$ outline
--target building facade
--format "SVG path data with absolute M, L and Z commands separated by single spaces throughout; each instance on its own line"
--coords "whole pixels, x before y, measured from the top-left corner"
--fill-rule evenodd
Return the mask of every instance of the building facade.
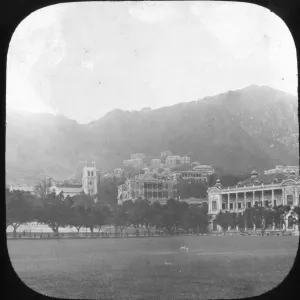
M 190 164 L 191 160 L 190 157 L 186 156 L 184 156 L 180 158 L 181 164 Z
M 115 177 L 120 178 L 123 176 L 124 172 L 125 171 L 121 168 L 117 168 L 113 170 L 115 171 L 113 172 Z
M 123 163 L 124 166 L 141 167 L 143 164 L 143 160 L 140 158 L 136 158 L 132 159 L 124 160 Z
M 177 173 L 179 173 L 182 179 L 187 180 L 192 180 L 200 182 L 207 182 L 208 180 L 208 175 L 200 171 L 192 170 L 188 171 L 177 171 Z
M 147 173 L 138 175 L 133 178 L 129 179 L 122 185 L 118 186 L 118 195 L 117 199 L 119 204 L 121 204 L 125 201 L 129 201 L 130 200 L 135 201 L 138 199 L 147 199 L 152 202 L 157 201 L 163 204 L 170 198 L 177 198 L 176 178 L 173 176 L 155 176 L 155 177 Z
M 151 167 L 154 167 L 159 168 L 161 164 L 161 159 L 160 159 L 155 158 L 151 160 Z
M 288 205 L 291 207 L 299 205 L 300 191 L 300 182 L 299 177 L 295 175 L 285 176 L 284 175 L 278 176 L 278 174 L 260 176 L 257 172 L 253 171 L 250 178 L 232 187 L 223 187 L 220 181 L 217 181 L 216 185 L 208 189 L 208 213 L 214 218 L 221 211 L 227 211 L 241 213 L 247 208 L 255 206 L 257 204 L 267 207 L 271 206 Z
M 55 185 L 50 188 L 50 192 L 55 192 L 56 194 L 57 195 L 61 193 L 61 191 L 65 199 L 67 196 L 71 197 L 75 196 L 83 192 L 83 190 L 82 185 L 78 184 L 79 185 L 63 184 L 61 185 Z
M 142 160 L 146 158 L 146 155 L 142 153 L 138 153 L 134 154 L 131 154 L 131 159 L 141 159 Z
M 170 155 L 172 156 L 167 156 L 166 161 L 166 165 L 172 167 L 172 166 L 176 166 L 181 164 L 181 157 L 177 155 Z
M 97 189 L 98 177 L 95 161 L 94 163 L 93 161 L 91 165 L 87 164 L 86 163 L 83 169 L 82 183 L 82 187 L 85 194 L 94 195 L 98 194 L 97 193 Z

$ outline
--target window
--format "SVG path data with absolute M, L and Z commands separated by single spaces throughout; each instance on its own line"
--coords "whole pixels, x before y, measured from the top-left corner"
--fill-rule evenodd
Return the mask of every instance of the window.
M 241 209 L 242 207 L 241 203 L 242 204 L 243 203 L 239 202 L 238 203 L 238 209 Z
M 225 210 L 226 208 L 226 203 L 222 203 L 222 209 Z
M 217 202 L 216 201 L 212 201 L 212 210 L 214 210 L 212 211 L 217 210 Z
M 90 171 L 88 171 L 88 176 L 90 176 Z
M 274 206 L 276 206 L 276 200 L 274 200 Z
M 91 171 L 91 176 L 95 176 L 93 174 L 93 171 Z
M 232 210 L 234 208 L 233 203 L 230 203 L 230 209 Z
M 247 202 L 247 208 L 251 208 L 251 202 Z
M 288 195 L 287 198 L 287 204 L 288 206 L 292 206 L 293 204 L 293 195 Z

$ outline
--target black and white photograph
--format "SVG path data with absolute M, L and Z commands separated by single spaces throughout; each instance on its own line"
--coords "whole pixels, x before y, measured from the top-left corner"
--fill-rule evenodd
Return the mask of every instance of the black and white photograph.
M 26 286 L 37 293 L 55 298 L 76 299 L 151 300 L 234 299 L 258 296 L 274 289 L 283 282 L 293 267 L 299 243 L 300 213 L 298 78 L 296 46 L 290 29 L 280 17 L 269 9 L 250 3 L 223 1 L 87 1 L 55 4 L 34 11 L 20 22 L 10 40 L 7 56 L 6 83 L 5 169 L 6 240 L 11 264 L 17 275 Z

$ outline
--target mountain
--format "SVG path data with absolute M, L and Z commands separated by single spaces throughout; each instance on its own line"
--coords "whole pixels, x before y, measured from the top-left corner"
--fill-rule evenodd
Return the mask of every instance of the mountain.
M 90 160 L 95 160 L 99 169 L 106 170 L 121 166 L 123 159 L 129 158 L 131 153 L 141 152 L 150 155 L 159 155 L 161 151 L 168 149 L 179 155 L 189 154 L 193 160 L 199 161 L 203 164 L 210 164 L 228 173 L 235 174 L 242 172 L 247 172 L 254 168 L 260 171 L 264 169 L 273 167 L 277 164 L 290 165 L 297 165 L 299 161 L 299 149 L 298 106 L 297 97 L 268 87 L 250 86 L 241 90 L 231 91 L 196 101 L 182 103 L 154 110 L 131 111 L 113 110 L 100 119 L 84 125 L 78 123 L 63 116 L 56 116 L 48 114 L 37 114 L 23 113 L 7 110 L 6 155 L 7 179 L 13 179 L 17 177 L 16 173 L 31 174 L 47 173 L 58 180 L 74 174 L 79 178 L 82 165 L 79 161 Z

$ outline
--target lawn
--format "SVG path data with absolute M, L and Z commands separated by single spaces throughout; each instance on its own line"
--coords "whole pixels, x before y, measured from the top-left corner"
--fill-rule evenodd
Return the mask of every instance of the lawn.
M 237 298 L 258 295 L 278 285 L 288 273 L 292 266 L 298 246 L 298 237 L 280 236 L 185 236 L 181 237 L 171 237 L 102 239 L 66 240 L 8 240 L 8 248 L 12 263 L 19 277 L 31 288 L 41 293 L 51 296 L 67 298 L 112 299 L 174 299 Z M 188 244 L 188 251 L 178 249 L 182 243 Z

